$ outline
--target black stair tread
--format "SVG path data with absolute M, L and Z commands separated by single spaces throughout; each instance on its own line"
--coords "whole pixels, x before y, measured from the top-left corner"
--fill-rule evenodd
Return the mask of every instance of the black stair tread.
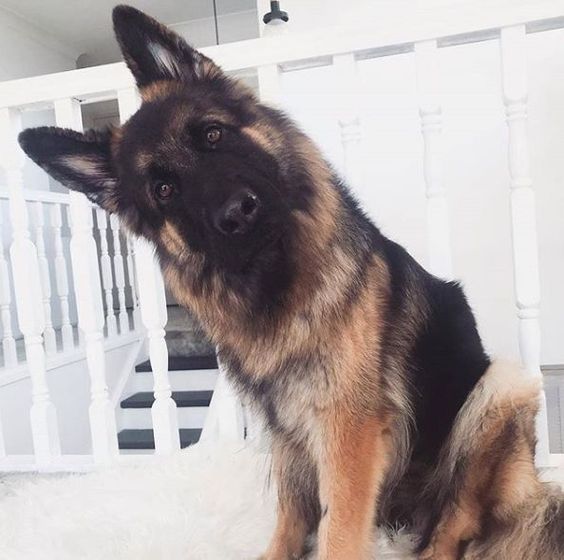
M 155 449 L 154 434 L 152 429 L 123 429 L 118 434 L 118 444 L 120 449 Z M 198 442 L 201 434 L 202 429 L 179 429 L 181 449 Z
M 173 391 L 172 396 L 178 407 L 205 407 L 209 406 L 213 391 L 202 390 L 200 391 Z M 138 392 L 131 396 L 121 402 L 120 407 L 126 409 L 137 408 L 150 408 L 154 401 L 154 394 L 151 392 Z
M 217 369 L 218 365 L 216 356 L 212 354 L 213 355 L 197 356 L 169 356 L 169 363 L 168 367 L 169 371 L 196 370 Z M 152 372 L 150 361 L 148 360 L 136 366 L 136 372 Z

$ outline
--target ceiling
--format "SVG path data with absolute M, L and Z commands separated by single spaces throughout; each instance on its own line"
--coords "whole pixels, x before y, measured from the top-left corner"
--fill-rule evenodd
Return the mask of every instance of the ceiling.
M 121 2 L 114 0 L 0 0 L 0 8 L 4 8 L 30 23 L 36 28 L 53 36 L 79 54 L 85 53 L 98 64 L 111 62 L 120 59 L 113 36 L 111 22 L 112 7 Z M 155 17 L 166 24 L 173 24 L 205 18 L 213 18 L 213 0 L 127 0 L 127 3 Z M 256 0 L 216 0 L 217 12 L 221 15 L 252 10 L 256 10 Z

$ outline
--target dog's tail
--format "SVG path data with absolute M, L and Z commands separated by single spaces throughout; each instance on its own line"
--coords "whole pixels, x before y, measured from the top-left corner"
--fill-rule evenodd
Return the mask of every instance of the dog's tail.
M 534 453 L 536 440 L 535 425 L 539 404 L 540 381 L 530 377 L 517 366 L 502 362 L 493 362 L 473 391 L 459 414 L 428 490 L 433 493 L 442 513 L 438 523 L 431 518 L 435 544 L 449 542 L 449 537 L 469 541 L 462 557 L 466 560 L 564 560 L 564 494 L 558 486 L 541 481 L 534 463 Z
M 482 534 L 468 545 L 463 558 L 468 560 L 564 560 L 564 493 L 559 484 L 540 481 L 542 477 L 548 478 L 554 474 L 564 483 L 563 471 L 539 473 L 534 466 L 535 429 L 539 390 L 535 388 L 535 382 L 519 368 L 503 362 L 494 362 L 489 371 L 489 382 L 482 393 L 482 398 L 489 393 L 489 398 L 482 400 L 478 397 L 477 401 L 485 404 L 484 408 L 476 407 L 475 412 L 465 429 L 465 433 L 472 433 L 472 421 L 481 426 L 474 426 L 474 434 L 482 432 L 480 437 L 473 440 L 471 447 L 489 442 L 490 449 L 485 449 L 476 465 L 491 472 L 491 488 L 485 492 L 491 502 L 489 508 L 484 502 Z
M 503 518 L 492 519 L 488 532 L 479 539 L 469 545 L 464 556 L 464 560 L 482 560 L 486 559 L 509 560 L 564 560 L 564 493 L 556 486 L 543 483 L 537 495 L 531 497 L 518 508 Z

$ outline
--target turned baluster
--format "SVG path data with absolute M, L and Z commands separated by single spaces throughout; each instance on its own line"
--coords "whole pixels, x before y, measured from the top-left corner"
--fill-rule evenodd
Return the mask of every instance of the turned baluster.
M 139 304 L 137 290 L 137 283 L 135 274 L 134 259 L 134 253 L 133 240 L 126 233 L 125 238 L 126 251 L 127 273 L 127 282 L 129 286 L 131 296 L 132 314 L 132 329 L 135 330 L 139 324 Z
M 48 354 L 53 354 L 57 351 L 56 344 L 56 337 L 52 322 L 51 303 L 51 286 L 49 264 L 46 253 L 45 247 L 44 228 L 45 224 L 44 215 L 44 207 L 41 201 L 32 201 L 33 218 L 35 229 L 35 244 L 36 244 L 43 298 L 43 309 L 45 321 L 44 338 L 45 349 Z
M 142 322 L 147 330 L 149 341 L 149 356 L 154 378 L 154 402 L 151 408 L 156 454 L 167 454 L 179 449 L 180 445 L 176 402 L 172 398 L 168 369 L 168 351 L 165 339 L 165 328 L 167 321 L 166 297 L 162 275 L 154 253 L 154 247 L 146 240 L 139 238 L 134 240 L 135 248 L 135 264 Z M 132 89 L 118 91 L 118 100 L 121 122 L 127 120 L 138 108 L 139 100 L 136 90 Z
M 443 279 L 452 279 L 452 255 L 451 251 L 448 203 L 442 177 L 442 110 L 440 100 L 440 79 L 438 63 L 437 40 L 429 40 L 415 43 L 417 83 L 419 102 L 419 108 L 424 148 L 424 158 L 423 162 L 426 193 L 428 268 L 430 272 Z
M 362 188 L 363 180 L 362 138 L 360 118 L 354 102 L 354 96 L 358 91 L 357 64 L 353 53 L 333 56 L 333 62 L 334 70 L 337 82 L 336 89 L 341 95 L 341 107 L 338 121 L 343 149 L 343 160 L 345 176 L 349 184 L 356 189 Z
M 530 169 L 528 146 L 527 119 L 527 101 L 526 38 L 525 25 L 520 25 L 502 29 L 501 36 L 502 86 L 508 129 L 508 158 L 510 178 L 510 193 L 513 265 L 517 312 L 519 320 L 519 343 L 521 356 L 524 367 L 529 374 L 542 380 L 540 365 L 541 336 L 539 319 L 540 313 L 540 288 L 535 200 L 535 195 Z M 546 396 L 542 390 L 540 411 L 537 420 L 537 454 L 536 458 L 538 466 L 546 466 L 549 462 L 549 447 Z
M 69 195 L 70 203 L 69 211 L 71 218 L 71 256 L 74 286 L 76 296 L 79 326 L 83 334 L 88 368 L 91 384 L 90 388 L 91 400 L 89 411 L 94 459 L 97 463 L 106 464 L 114 461 L 118 453 L 117 437 L 114 408 L 110 400 L 106 380 L 106 364 L 103 339 L 104 317 L 97 248 L 93 235 L 93 221 L 91 204 L 83 194 L 71 191 Z M 66 98 L 55 101 L 55 114 L 57 125 L 63 127 L 82 131 L 82 121 L 80 105 L 75 99 Z
M 73 328 L 70 321 L 69 300 L 69 288 L 66 259 L 64 254 L 64 250 L 62 234 L 62 216 L 60 204 L 52 204 L 50 210 L 50 223 L 54 233 L 54 263 L 55 269 L 56 289 L 61 315 L 61 324 L 62 348 L 64 352 L 70 351 L 74 346 Z
M 120 333 L 124 334 L 129 331 L 129 324 L 126 306 L 125 291 L 125 275 L 124 270 L 123 255 L 121 247 L 121 243 L 119 221 L 116 215 L 110 215 L 110 226 L 113 237 L 113 248 L 114 252 L 113 257 L 115 280 L 118 295 L 119 309 L 119 315 Z
M 17 352 L 15 339 L 13 335 L 12 324 L 11 299 L 11 293 L 10 270 L 4 252 L 4 248 L 2 236 L 2 228 L 0 223 L 0 318 L 3 332 L 2 339 L 2 347 L 4 359 L 4 366 L 8 368 L 17 366 Z
M 19 328 L 23 335 L 27 362 L 31 380 L 32 400 L 30 419 L 35 457 L 38 466 L 44 467 L 61 455 L 56 411 L 51 399 L 48 386 L 43 341 L 43 333 L 45 326 L 40 270 L 36 248 L 31 239 L 29 230 L 27 209 L 25 200 L 22 169 L 24 160 L 24 155 L 17 142 L 17 135 L 21 128 L 21 115 L 17 109 L 0 109 L 0 152 L 3 156 L 0 163 L 5 168 L 10 200 L 10 218 L 12 226 L 12 239 L 10 254 Z
M 107 336 L 109 337 L 117 335 L 117 323 L 114 311 L 113 294 L 113 282 L 111 260 L 108 249 L 107 230 L 107 214 L 105 210 L 98 208 L 96 210 L 96 222 L 100 237 L 100 261 L 102 277 L 102 283 L 106 304 L 106 320 Z

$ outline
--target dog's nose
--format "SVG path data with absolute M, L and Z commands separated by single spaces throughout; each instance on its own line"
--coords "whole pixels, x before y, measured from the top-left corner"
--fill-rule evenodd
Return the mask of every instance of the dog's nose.
M 239 234 L 243 234 L 250 230 L 257 218 L 260 203 L 256 194 L 247 188 L 238 192 L 228 199 L 215 214 L 214 219 L 214 225 L 220 232 L 226 235 Z

